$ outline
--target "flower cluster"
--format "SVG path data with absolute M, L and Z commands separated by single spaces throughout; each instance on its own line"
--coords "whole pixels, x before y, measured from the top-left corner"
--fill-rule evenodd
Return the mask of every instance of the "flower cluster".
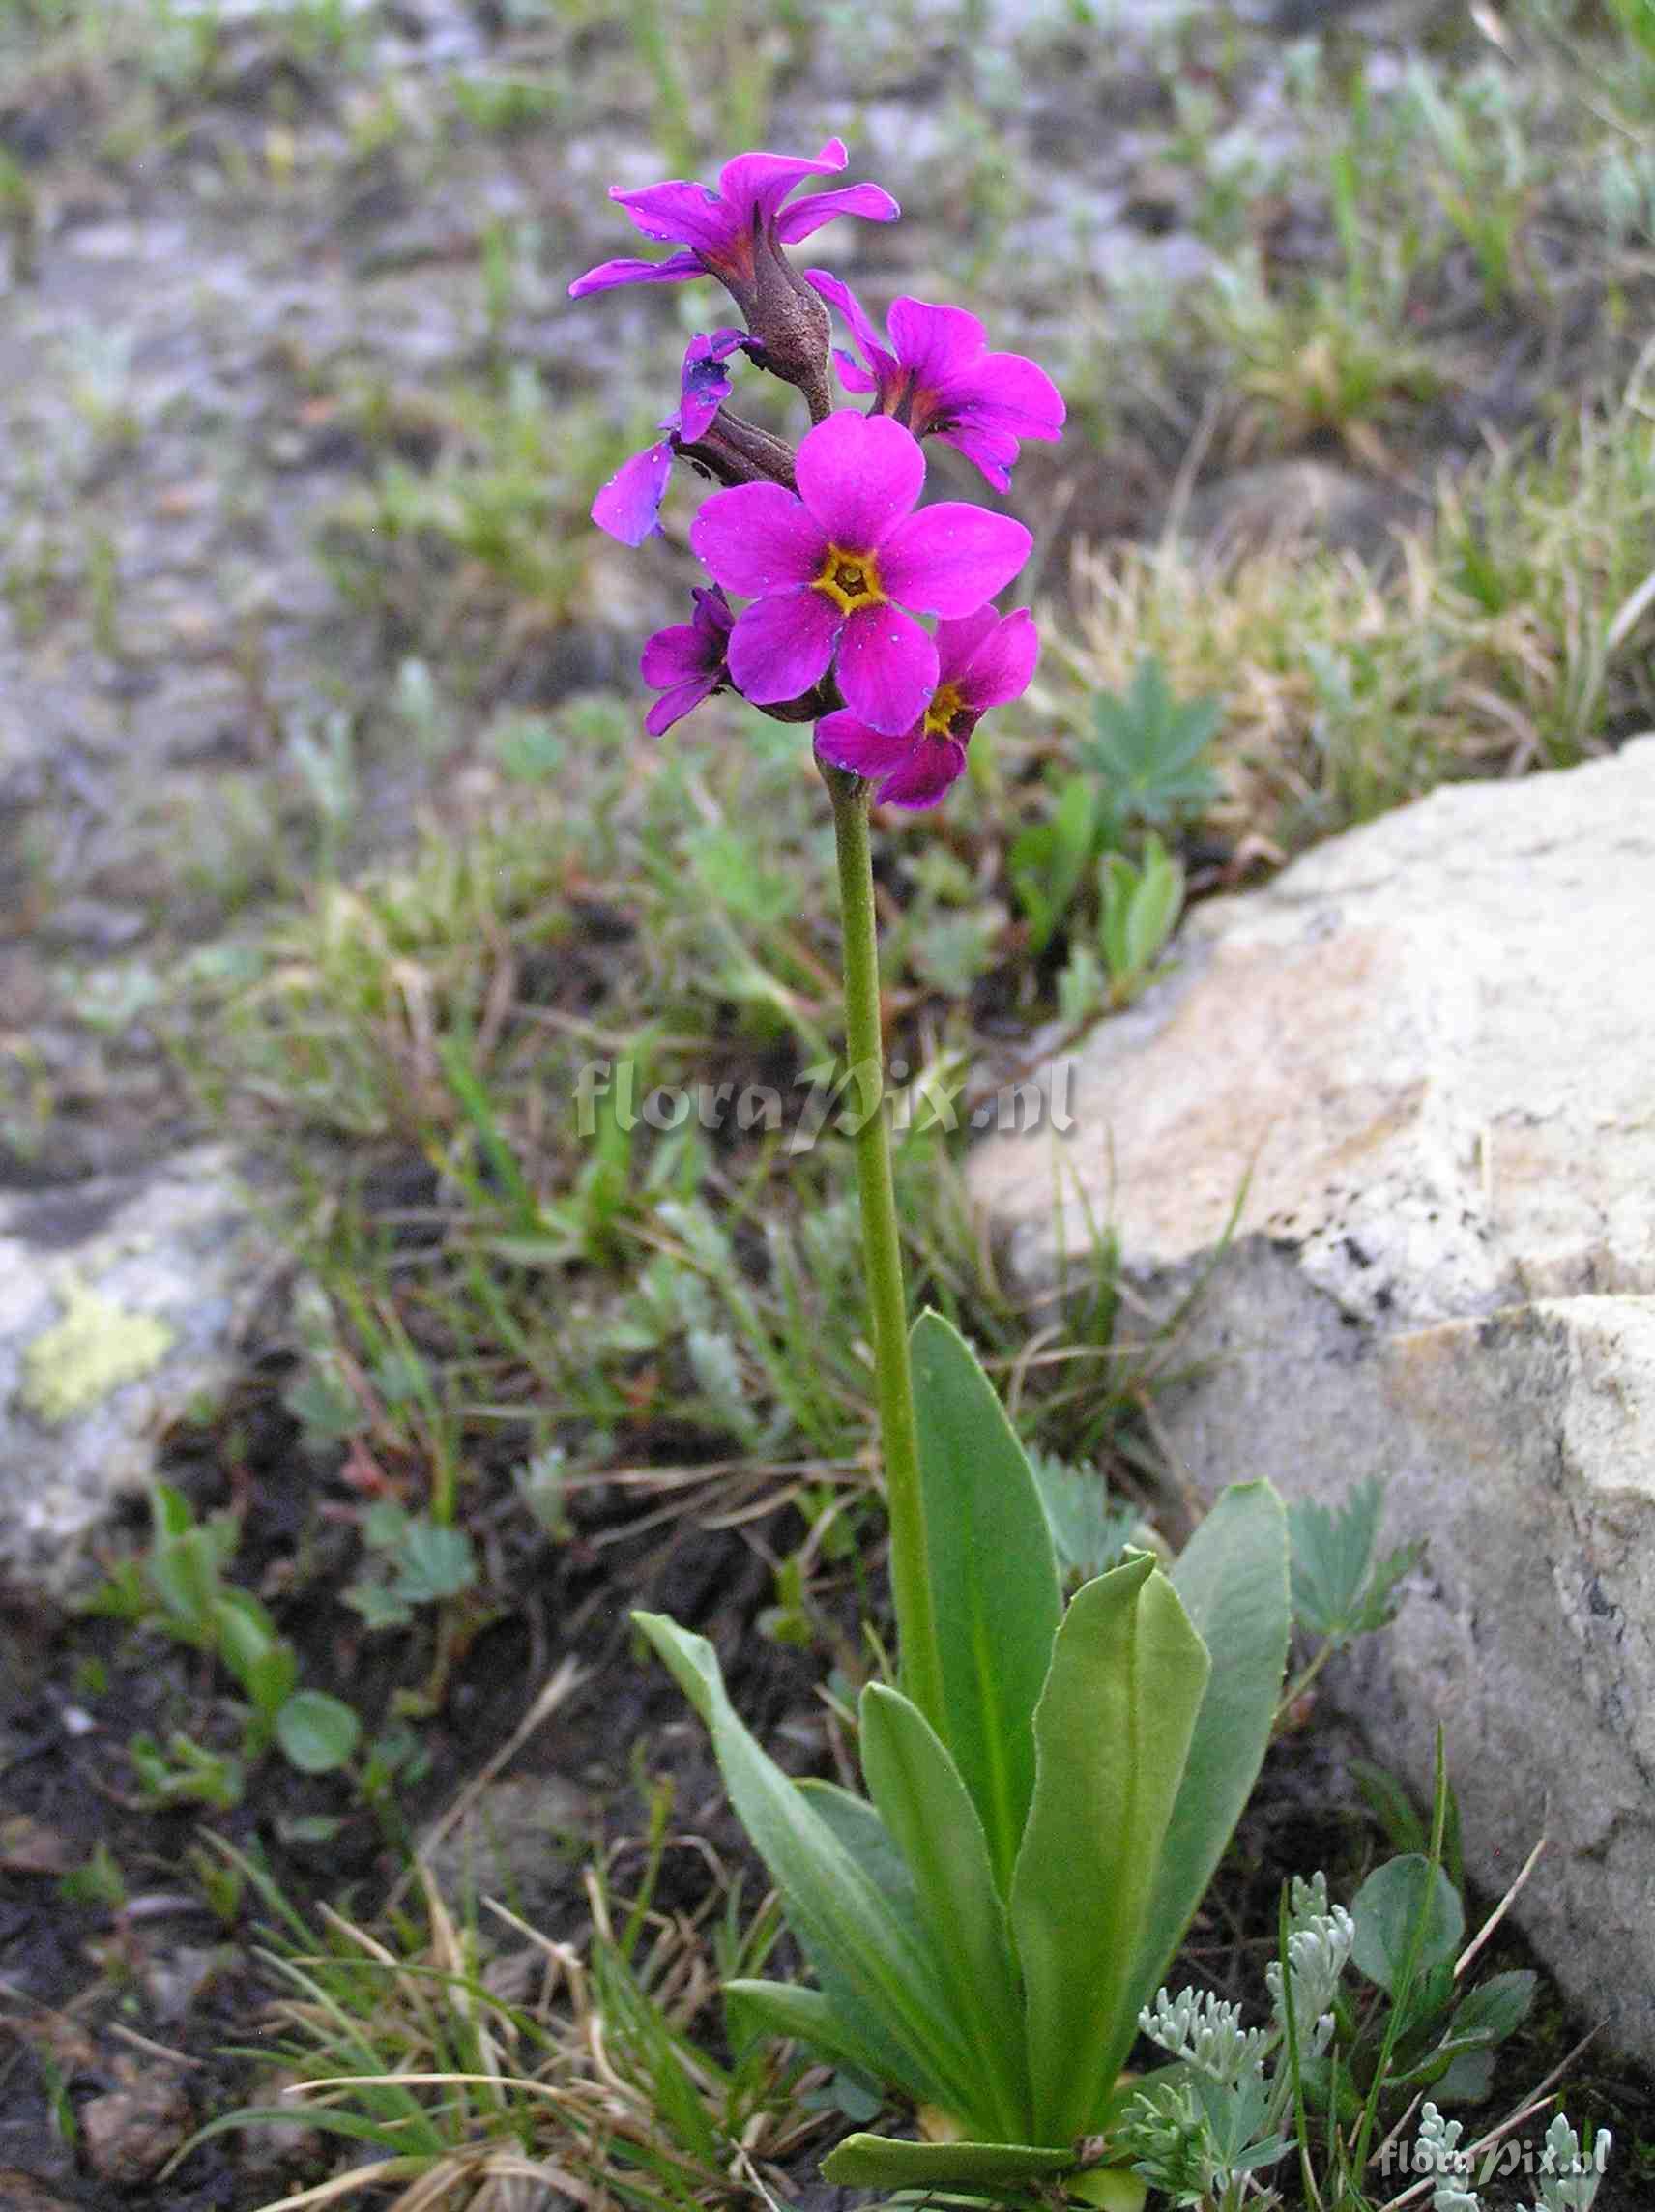
M 1058 390 L 1032 360 L 988 349 L 982 325 L 963 308 L 897 298 L 884 338 L 848 287 L 826 270 L 796 271 L 785 251 L 841 215 L 886 222 L 900 212 L 881 187 L 866 183 L 798 195 L 807 181 L 843 170 L 847 150 L 831 139 L 814 160 L 752 152 L 724 164 L 717 188 L 679 181 L 611 193 L 646 237 L 680 247 L 663 261 L 607 261 L 569 285 L 575 298 L 627 284 L 714 277 L 736 303 L 745 324 L 696 335 L 684 353 L 678 408 L 660 423 L 661 438 L 623 465 L 594 501 L 593 520 L 634 547 L 660 530 L 659 511 L 677 456 L 721 486 L 702 504 L 688 538 L 713 587 L 695 591 L 693 618 L 651 637 L 640 666 L 656 698 L 645 726 L 658 736 L 717 689 L 729 688 L 781 720 L 814 721 L 817 756 L 827 767 L 866 780 L 878 800 L 910 809 L 934 806 L 964 770 L 970 738 L 984 712 L 1021 696 L 1033 676 L 1039 639 L 1028 609 L 1002 616 L 992 602 L 1028 561 L 1032 538 L 1022 522 L 963 501 L 920 503 L 927 469 L 919 441 L 935 436 L 964 454 L 1002 492 L 1024 440 L 1060 438 L 1065 413 Z M 736 354 L 802 393 L 813 423 L 797 449 L 729 410 Z M 831 306 L 846 322 L 858 355 L 836 354 L 840 383 L 870 408 L 835 408 L 828 376 Z

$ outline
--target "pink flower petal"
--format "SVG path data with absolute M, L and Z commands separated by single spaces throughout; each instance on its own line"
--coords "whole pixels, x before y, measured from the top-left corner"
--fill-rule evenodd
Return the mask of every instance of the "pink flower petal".
M 671 446 L 662 442 L 629 458 L 598 492 L 591 509 L 593 522 L 624 544 L 636 547 L 659 530 L 658 512 L 670 477 L 673 457 Z
M 951 739 L 927 738 L 915 747 L 905 764 L 876 789 L 875 802 L 917 810 L 936 805 L 963 771 L 966 764 L 966 746 Z
M 638 259 L 616 259 L 595 267 L 569 284 L 568 296 L 578 298 L 633 283 L 681 281 L 706 275 L 707 271 L 693 251 L 672 255 L 657 264 Z
M 999 626 L 1001 619 L 993 605 L 984 605 L 967 616 L 939 621 L 936 633 L 941 684 L 955 682 L 976 652 Z
M 682 682 L 666 690 L 651 707 L 645 718 L 645 731 L 653 736 L 659 736 L 691 712 L 716 689 L 720 679 L 718 673 L 709 673 Z
M 842 316 L 863 359 L 871 367 L 890 358 L 872 322 L 848 285 L 827 270 L 810 269 L 804 273 L 806 280 L 819 295 Z M 872 389 L 871 385 L 851 389 Z
M 734 388 L 724 363 L 745 333 L 724 330 L 710 336 L 701 334 L 692 338 L 684 354 L 681 375 L 681 400 L 676 421 L 672 425 L 686 442 L 694 443 L 704 433 Z
M 652 688 L 658 689 L 682 683 L 706 673 L 710 659 L 721 657 L 703 631 L 693 624 L 672 626 L 653 634 L 644 646 L 639 664 L 642 678 Z
M 832 348 L 832 355 L 843 388 L 848 392 L 859 394 L 869 393 L 878 390 L 878 379 L 859 365 L 843 348 Z
M 717 194 L 699 183 L 671 181 L 634 190 L 611 188 L 610 197 L 625 210 L 643 235 L 660 241 L 674 241 L 692 247 L 716 250 L 727 243 L 738 223 Z
M 1019 456 L 1019 443 L 1016 437 L 1004 431 L 985 427 L 969 416 L 950 429 L 937 433 L 941 442 L 956 449 L 974 464 L 993 487 L 1002 492 L 1009 488 L 1011 467 Z
M 759 706 L 792 700 L 810 690 L 827 671 L 843 619 L 833 601 L 806 585 L 760 597 L 738 618 L 729 641 L 728 663 L 733 686 Z
M 900 207 L 889 193 L 872 183 L 864 183 L 829 190 L 795 202 L 781 210 L 776 224 L 778 238 L 785 244 L 798 244 L 840 216 L 851 216 L 885 223 L 898 218 Z
M 1011 432 L 1020 438 L 1054 440 L 1060 438 L 1066 415 L 1065 404 L 1055 383 L 1033 361 L 1015 353 L 989 353 L 977 364 L 973 376 L 973 390 L 969 400 L 971 411 L 986 423 Z
M 799 496 L 831 541 L 847 551 L 866 552 L 877 547 L 888 532 L 908 514 L 923 486 L 925 464 L 917 443 L 907 430 L 890 419 L 841 409 L 808 431 L 797 451 L 796 474 Z
M 903 366 L 913 371 L 919 386 L 943 388 L 974 369 L 983 352 L 986 335 L 980 319 L 958 306 L 928 304 L 907 296 L 894 301 L 886 320 L 893 351 Z
M 976 648 L 956 683 L 963 704 L 979 713 L 1020 697 L 1031 683 L 1039 655 L 1039 636 L 1030 610 L 1018 609 L 998 624 Z
M 1026 563 L 1032 545 L 1031 534 L 1018 521 L 965 503 L 944 502 L 906 517 L 879 546 L 881 581 L 891 597 L 920 611 L 954 617 L 969 614 L 996 595 Z
M 924 713 L 938 683 L 938 651 L 927 631 L 898 608 L 887 604 L 861 608 L 847 619 L 836 674 L 841 694 L 854 714 L 876 731 L 891 734 L 907 733 Z
M 710 648 L 716 648 L 721 654 L 736 618 L 722 590 L 714 586 L 711 588 L 694 587 L 691 592 L 694 604 L 693 626 L 708 639 Z
M 788 193 L 811 176 L 839 173 L 849 158 L 843 142 L 835 138 L 826 143 L 815 160 L 758 152 L 736 157 L 722 166 L 719 182 L 719 193 L 735 212 L 741 228 L 749 228 L 753 209 L 771 216 Z
M 875 731 L 849 711 L 841 710 L 823 718 L 815 727 L 815 749 L 823 759 L 855 774 L 875 780 L 890 773 L 904 762 L 917 738 L 914 729 L 897 736 Z
M 690 546 L 717 582 L 743 596 L 758 596 L 813 580 L 820 572 L 828 548 L 827 535 L 798 500 L 778 485 L 756 482 L 716 493 L 704 502 L 689 530 Z

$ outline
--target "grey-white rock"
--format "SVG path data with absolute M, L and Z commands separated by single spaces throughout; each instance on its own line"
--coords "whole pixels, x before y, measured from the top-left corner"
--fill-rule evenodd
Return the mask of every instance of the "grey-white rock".
M 36 1192 L 0 1194 L 0 1566 L 54 1590 L 74 1582 L 87 1538 L 121 1499 L 144 1488 L 155 1473 L 160 1436 L 192 1404 L 220 1392 L 235 1373 L 237 1332 L 248 1305 L 275 1262 L 276 1248 L 225 1147 L 198 1147 L 143 1171 Z
M 1336 1679 L 1380 1754 L 1425 1790 L 1437 1723 L 1443 1724 L 1474 1877 L 1498 1891 L 1542 1833 L 1553 1846 L 1516 1909 L 1568 1994 L 1622 2047 L 1655 2057 L 1655 737 L 1609 760 L 1519 783 L 1452 787 L 1307 855 L 1269 888 L 1200 909 L 1179 941 L 1177 969 L 1136 1008 L 1094 1033 L 1070 1068 L 1070 1135 L 995 1137 L 973 1154 L 972 1179 L 1026 1286 L 1051 1281 L 1060 1253 L 1088 1250 L 1088 1220 L 1114 1220 L 1128 1276 L 1164 1302 L 1211 1270 L 1181 1351 L 1195 1374 L 1157 1408 L 1173 1451 L 1202 1489 L 1265 1472 L 1291 1497 L 1335 1501 L 1370 1472 L 1387 1480 L 1387 1537 L 1430 1540 L 1395 1624 Z

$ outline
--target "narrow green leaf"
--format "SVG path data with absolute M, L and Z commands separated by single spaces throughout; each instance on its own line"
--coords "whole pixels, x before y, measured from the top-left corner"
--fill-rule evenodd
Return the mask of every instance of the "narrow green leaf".
M 1206 1654 L 1171 1584 L 1147 1556 L 1139 1556 L 1082 1588 L 1063 1618 L 1034 1722 L 1038 1765 L 1035 1790 L 1011 1889 L 1011 1923 L 1028 1996 L 1028 2027 L 1035 2137 L 1048 2142 L 1068 2142 L 1094 2128 L 1136 2032 L 1136 1974 L 1154 1876 L 1209 1670 Z
M 795 1784 L 800 1794 L 818 1814 L 917 1944 L 921 1942 L 912 1877 L 901 1852 L 877 1811 L 866 1800 L 835 1784 L 812 1778 Z M 934 2093 L 929 2087 L 915 2082 L 911 2062 L 900 2042 L 892 2038 L 882 2017 L 861 2000 L 830 1959 L 809 1951 L 810 1962 L 835 2019 L 859 2055 L 851 2063 L 868 2078 L 904 2086 L 922 2103 Z
M 243 1683 L 280 1643 L 273 1622 L 261 1603 L 248 1593 L 235 1589 L 220 1590 L 212 1601 L 211 1613 L 220 1657 L 230 1673 Z
M 1288 1523 L 1281 1501 L 1268 1481 L 1228 1487 L 1171 1570 L 1170 1579 L 1212 1663 L 1156 1875 L 1136 1981 L 1133 2013 L 1149 2001 L 1197 1908 L 1250 1794 L 1266 1752 L 1286 1664 L 1290 1630 Z
M 739 2009 L 738 2016 L 749 2027 L 801 2043 L 833 2064 L 862 2075 L 869 2073 L 869 2061 L 856 2026 L 842 2018 L 827 1993 L 798 1984 L 737 1978 L 724 1985 L 724 1995 Z
M 730 1705 L 712 1646 L 662 1615 L 635 1612 L 633 1620 L 658 1652 L 707 1725 L 735 1811 L 781 1893 L 789 1922 L 836 2004 L 841 1991 L 877 2020 L 884 2036 L 903 2056 L 902 2083 L 911 2093 L 951 2111 L 968 2103 L 972 2069 L 948 2018 L 946 1998 L 915 1927 L 868 1876 L 813 1801 L 766 1756 Z M 868 2071 L 886 2073 L 870 2055 Z
M 1074 2150 L 997 2143 L 928 2143 L 857 2133 L 844 2139 L 822 2163 L 822 2176 L 835 2186 L 913 2190 L 964 2189 L 989 2194 L 1038 2182 L 1074 2167 Z
M 169 1616 L 167 1624 L 172 1632 L 199 1646 L 210 1644 L 213 1637 L 212 1604 L 219 1586 L 218 1561 L 211 1539 L 204 1528 L 190 1527 L 157 1546 L 144 1563 L 145 1574 Z
M 998 1886 L 1006 1896 L 1034 1787 L 1033 1715 L 1047 1674 L 1062 1608 L 1051 1532 L 1023 1446 L 973 1352 L 949 1322 L 929 1311 L 914 1326 L 912 1344 L 929 1567 L 943 1674 L 944 1712 L 927 1716 L 951 1755 L 982 1820 Z
M 887 1686 L 869 1684 L 860 1703 L 861 1755 L 870 1793 L 912 1876 L 920 1925 L 973 2055 L 979 2095 L 972 2110 L 954 2115 L 967 2127 L 1009 2139 L 1027 2133 L 1030 2114 L 1022 1992 L 981 1821 L 949 1753 L 912 1702 Z

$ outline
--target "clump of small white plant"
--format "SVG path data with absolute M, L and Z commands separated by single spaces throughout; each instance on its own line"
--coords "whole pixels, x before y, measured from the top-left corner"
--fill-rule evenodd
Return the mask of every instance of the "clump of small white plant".
M 1325 1877 L 1321 1874 L 1290 1885 L 1280 1957 L 1265 1969 L 1272 2014 L 1268 2026 L 1243 2027 L 1240 2006 L 1188 1987 L 1174 1998 L 1163 1987 L 1138 2019 L 1143 2034 L 1179 2064 L 1138 2093 L 1116 2138 L 1141 2176 L 1176 2205 L 1202 2212 L 1239 2212 L 1242 2205 L 1263 2209 L 1280 2200 L 1262 2175 L 1296 2147 L 1312 2154 L 1304 2136 L 1307 2089 L 1314 2085 L 1321 2106 L 1336 2037 L 1350 2032 L 1351 1998 L 1340 1988 L 1354 1952 L 1362 1965 L 1363 1936 L 1353 1914 L 1328 1903 Z M 1408 2178 L 1404 2199 L 1416 2203 L 1421 2177 L 1435 2177 L 1430 2212 L 1485 2212 L 1474 2185 L 1476 2151 L 1489 2151 L 1481 2178 L 1499 2168 L 1498 2143 L 1460 2148 L 1463 2124 L 1425 2102 L 1412 2153 L 1386 2143 L 1381 2168 Z M 1538 2163 L 1539 2198 L 1527 2212 L 1590 2212 L 1607 2161 L 1611 2138 L 1602 2133 L 1584 2159 L 1574 2130 L 1560 2113 L 1550 2126 Z M 1364 2125 L 1359 2146 L 1345 2146 L 1331 2163 L 1346 2174 L 1362 2172 L 1369 2135 Z M 1391 2075 L 1394 2087 L 1409 2086 L 1408 2070 Z M 1336 2186 L 1327 2201 L 1347 2200 Z
M 1524 2212 L 1591 2212 L 1613 2139 L 1607 2129 L 1596 2137 L 1589 2156 L 1583 2156 L 1579 2138 L 1564 2114 L 1558 2112 L 1547 2131 L 1540 2162 L 1539 2196 Z M 1413 2171 L 1438 2175 L 1431 2199 L 1432 2212 L 1484 2212 L 1483 2198 L 1470 2183 L 1472 2153 L 1459 2149 L 1462 2122 L 1446 2119 L 1429 2101 L 1422 2109 L 1412 2164 Z M 1496 2154 L 1490 2152 L 1489 2166 L 1496 2164 Z
M 1188 1988 L 1172 1999 L 1164 1988 L 1138 2018 L 1143 2034 L 1188 2069 L 1182 2079 L 1158 2082 L 1139 2095 L 1122 2125 L 1121 2136 L 1140 2175 L 1180 2206 L 1215 2206 L 1226 2212 L 1241 2202 L 1248 2177 L 1278 2162 L 1293 2144 L 1289 2125 L 1294 2099 L 1294 2074 L 1289 2059 L 1289 2002 L 1292 2007 L 1292 2032 L 1301 2052 L 1324 2050 L 1333 2033 L 1332 2003 L 1353 1943 L 1353 1923 L 1343 1906 L 1328 1906 L 1324 1875 L 1319 1873 L 1306 1882 L 1295 1877 L 1290 1888 L 1286 1976 L 1277 1961 L 1265 1970 L 1272 2005 L 1272 2025 L 1243 2029 L 1238 2006 Z

